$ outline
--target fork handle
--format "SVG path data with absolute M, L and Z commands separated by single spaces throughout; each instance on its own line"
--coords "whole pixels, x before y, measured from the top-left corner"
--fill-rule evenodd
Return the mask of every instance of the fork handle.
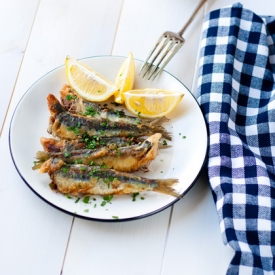
M 181 37 L 185 31 L 193 20 L 203 5 L 204 5 L 207 0 L 202 0 L 199 4 L 195 11 L 194 11 L 192 15 L 185 25 L 183 27 L 178 33 Z

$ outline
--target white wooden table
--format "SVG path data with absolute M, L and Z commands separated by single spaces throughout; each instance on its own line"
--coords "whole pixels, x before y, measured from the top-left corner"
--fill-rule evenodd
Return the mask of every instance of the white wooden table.
M 103 223 L 79 219 L 63 213 L 50 206 L 36 196 L 25 184 L 17 173 L 10 156 L 8 138 L 10 121 L 17 103 L 28 88 L 39 78 L 49 71 L 63 64 L 66 54 L 78 58 L 100 55 L 115 55 L 126 56 L 132 51 L 135 57 L 143 61 L 161 33 L 166 30 L 176 31 L 180 29 L 199 1 L 195 0 L 39 0 L 0 0 L 0 71 L 1 89 L 0 112 L 0 176 L 0 274 L 10 275 L 17 274 L 63 274 L 67 275 L 82 274 L 117 274 L 121 275 L 144 274 L 161 274 L 165 275 L 176 274 L 224 274 L 233 255 L 233 250 L 222 243 L 217 215 L 205 171 L 201 175 L 195 185 L 182 200 L 171 207 L 155 215 L 139 220 L 120 223 Z M 171 73 L 184 83 L 196 96 L 196 70 L 203 14 L 211 10 L 235 3 L 231 0 L 209 1 L 206 6 L 187 31 L 185 36 L 186 42 L 183 47 L 165 69 Z M 268 15 L 273 4 L 273 0 L 252 1 L 243 0 L 241 4 L 261 15 Z

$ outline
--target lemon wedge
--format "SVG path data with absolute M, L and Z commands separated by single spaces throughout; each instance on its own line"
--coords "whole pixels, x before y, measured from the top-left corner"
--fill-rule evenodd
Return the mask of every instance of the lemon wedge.
M 148 88 L 144 89 L 137 90 L 139 89 L 124 92 L 125 104 L 126 108 L 132 113 L 141 117 L 146 118 L 155 118 L 164 116 L 168 114 L 173 110 L 174 110 L 177 105 L 181 100 L 183 98 L 184 94 L 178 92 L 174 92 L 169 90 Z
M 106 100 L 116 92 L 119 91 L 117 87 L 107 79 L 86 65 L 70 57 L 67 57 L 65 63 L 66 71 L 66 75 L 69 83 L 72 89 L 81 96 L 87 100 L 97 102 Z
M 129 55 L 127 58 L 123 63 L 119 71 L 116 79 L 115 84 L 118 88 L 118 91 L 114 93 L 114 98 L 115 102 L 120 104 L 124 103 L 124 97 L 123 95 L 125 91 L 131 90 L 133 89 L 135 74 L 135 65 L 133 55 L 131 51 Z

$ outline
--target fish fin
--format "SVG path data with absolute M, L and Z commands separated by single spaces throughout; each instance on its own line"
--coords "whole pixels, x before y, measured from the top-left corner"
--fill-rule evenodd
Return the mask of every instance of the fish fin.
M 178 179 L 159 179 L 157 181 L 159 185 L 158 187 L 154 188 L 154 190 L 153 191 L 161 193 L 168 195 L 170 195 L 179 198 L 180 196 L 180 194 L 171 187 L 175 185 L 175 184 L 179 182 Z
M 151 126 L 158 125 L 162 125 L 164 123 L 169 121 L 169 119 L 167 117 L 163 116 L 164 117 L 157 118 L 152 121 L 149 123 Z
M 166 117 L 165 116 L 155 119 L 149 123 L 149 127 L 156 133 L 158 132 L 158 133 L 162 134 L 163 137 L 169 140 L 173 140 L 172 139 L 171 133 L 166 130 L 162 125 L 162 124 L 167 122 L 170 120 Z
M 42 151 L 38 151 L 36 154 L 36 160 L 37 158 L 40 162 L 44 162 L 50 158 L 50 154 L 47 152 Z
M 48 104 L 48 108 L 52 116 L 56 116 L 56 115 L 65 111 L 65 110 L 59 101 L 53 94 L 49 94 L 47 97 Z
M 54 158 L 50 158 L 52 159 L 49 159 L 43 163 L 40 169 L 40 173 L 48 173 L 50 174 L 58 170 L 64 165 L 65 165 L 65 162 L 59 159 Z

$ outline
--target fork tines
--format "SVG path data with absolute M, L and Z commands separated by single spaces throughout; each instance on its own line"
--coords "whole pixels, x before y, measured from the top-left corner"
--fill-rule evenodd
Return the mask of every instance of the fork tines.
M 142 78 L 149 74 L 148 80 L 154 80 L 158 74 L 162 71 L 167 64 L 181 47 L 184 43 L 184 39 L 176 33 L 168 32 L 164 32 L 161 36 L 143 64 L 139 74 L 142 74 Z

